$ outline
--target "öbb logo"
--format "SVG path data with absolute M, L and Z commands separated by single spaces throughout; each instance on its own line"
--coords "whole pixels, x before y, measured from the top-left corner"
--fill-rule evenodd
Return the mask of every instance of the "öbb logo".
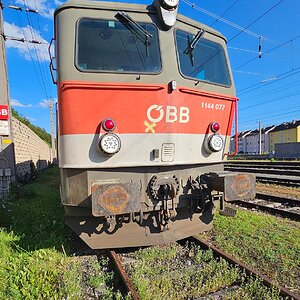
M 174 106 L 166 106 L 165 109 L 162 105 L 158 105 L 154 104 L 149 107 L 147 111 L 147 117 L 150 122 L 157 123 L 163 120 L 164 118 L 166 123 L 173 123 L 177 122 L 182 123 L 188 123 L 190 119 L 189 114 L 189 108 L 187 107 L 180 107 L 178 108 Z
M 8 106 L 6 105 L 0 105 L 0 120 L 8 120 Z

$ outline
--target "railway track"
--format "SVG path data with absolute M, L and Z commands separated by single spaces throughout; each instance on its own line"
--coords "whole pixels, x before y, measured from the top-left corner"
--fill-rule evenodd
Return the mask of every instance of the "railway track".
M 224 169 L 228 171 L 244 172 L 251 173 L 255 173 L 257 181 L 267 183 L 271 183 L 282 184 L 291 186 L 300 187 L 300 162 L 253 162 L 245 161 L 241 162 L 240 161 L 236 162 L 226 162 L 224 165 Z
M 242 272 L 248 276 L 254 276 L 261 279 L 264 285 L 268 287 L 272 287 L 275 285 L 271 279 L 264 275 L 247 266 L 238 260 L 219 249 L 213 245 L 202 240 L 197 237 L 193 236 L 183 241 L 183 243 L 188 242 L 201 247 L 201 249 L 205 250 L 212 249 L 214 257 L 221 258 L 227 261 L 230 265 L 234 267 L 238 267 Z M 117 272 L 121 278 L 125 288 L 128 293 L 130 293 L 133 300 L 137 300 L 141 299 L 131 280 L 130 276 L 126 273 L 125 268 L 122 261 L 123 257 L 114 251 L 108 251 L 108 254 L 115 266 Z M 240 288 L 241 287 L 235 284 L 232 286 L 223 288 L 217 291 L 211 292 L 206 295 L 190 299 L 222 299 L 227 296 L 227 294 Z M 300 300 L 300 296 L 285 288 L 285 287 L 276 285 L 279 290 L 280 295 L 285 299 L 291 299 Z
M 300 221 L 300 200 L 281 197 L 267 194 L 257 193 L 255 199 L 247 200 L 240 200 L 232 202 L 237 205 L 249 208 L 252 208 L 268 212 L 272 214 L 279 215 L 296 221 Z

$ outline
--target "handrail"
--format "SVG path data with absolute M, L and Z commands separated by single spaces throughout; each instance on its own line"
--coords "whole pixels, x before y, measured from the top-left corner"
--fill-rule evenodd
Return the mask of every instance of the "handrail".
M 238 100 L 237 98 L 234 105 L 235 113 L 235 151 L 232 153 L 227 153 L 224 155 L 227 155 L 229 157 L 235 156 L 238 152 Z
M 49 56 L 50 60 L 49 69 L 50 69 L 50 73 L 52 80 L 54 84 L 57 84 L 57 82 L 54 76 L 53 71 L 54 71 L 58 70 L 54 67 L 53 62 L 54 58 L 55 60 L 55 56 L 52 57 L 51 52 L 51 48 L 53 41 L 56 41 L 54 40 L 56 39 L 52 38 L 49 44 L 48 49 Z

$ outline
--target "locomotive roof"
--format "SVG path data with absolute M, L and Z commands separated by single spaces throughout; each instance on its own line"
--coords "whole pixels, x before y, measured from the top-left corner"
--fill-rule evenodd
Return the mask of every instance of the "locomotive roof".
M 151 13 L 158 13 L 153 5 L 129 4 L 128 3 L 112 2 L 97 1 L 77 0 L 71 0 L 58 7 L 55 11 L 54 15 L 55 15 L 62 10 L 69 8 L 75 8 L 102 9 L 109 9 L 118 11 L 121 10 L 136 12 Z M 226 41 L 226 39 L 221 33 L 206 25 L 201 23 L 182 15 L 178 14 L 176 19 L 182 22 L 196 27 L 201 28 L 210 33 L 220 37 Z

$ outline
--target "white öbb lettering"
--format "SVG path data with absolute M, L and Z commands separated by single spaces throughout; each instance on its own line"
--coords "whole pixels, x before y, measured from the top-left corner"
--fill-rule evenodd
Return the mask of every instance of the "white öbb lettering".
M 188 123 L 190 119 L 189 114 L 189 108 L 187 107 L 179 107 L 179 110 L 177 107 L 173 106 L 166 106 L 165 110 L 163 106 L 154 104 L 149 107 L 147 111 L 147 117 L 150 122 L 157 123 L 161 121 L 165 118 L 165 122 L 168 123 L 173 123 L 177 122 L 182 123 Z

